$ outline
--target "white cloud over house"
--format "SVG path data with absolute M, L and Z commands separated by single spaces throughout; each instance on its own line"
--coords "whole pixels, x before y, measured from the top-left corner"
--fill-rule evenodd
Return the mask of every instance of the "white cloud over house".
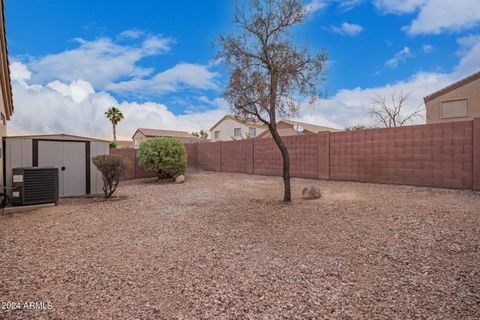
M 132 101 L 124 101 L 118 100 L 108 93 L 103 91 L 95 91 L 92 85 L 87 81 L 81 79 L 68 82 L 56 80 L 44 85 L 40 84 L 30 85 L 24 76 L 25 66 L 20 68 L 21 63 L 15 62 L 17 67 L 12 69 L 12 84 L 15 107 L 15 113 L 9 125 L 9 134 L 48 133 L 68 133 L 106 138 L 110 138 L 111 125 L 104 115 L 105 110 L 111 106 L 118 106 L 124 114 L 125 118 L 118 126 L 119 137 L 128 140 L 138 127 L 148 127 L 178 130 L 197 131 L 201 129 L 207 129 L 229 110 L 226 104 L 221 98 L 214 101 L 215 105 L 213 109 L 195 113 L 188 113 L 177 115 L 170 111 L 166 105 L 160 103 L 148 102 L 141 103 Z

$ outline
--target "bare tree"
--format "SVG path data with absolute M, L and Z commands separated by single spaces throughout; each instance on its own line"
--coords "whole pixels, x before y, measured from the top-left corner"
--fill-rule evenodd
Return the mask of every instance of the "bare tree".
M 283 162 L 284 202 L 291 202 L 290 173 L 290 161 L 288 151 L 277 130 L 276 124 L 277 118 L 295 115 L 299 110 L 299 99 L 308 97 L 312 103 L 319 95 L 318 86 L 319 82 L 324 80 L 323 76 L 328 55 L 324 52 L 314 55 L 310 54 L 306 48 L 295 46 L 290 39 L 289 28 L 305 21 L 307 12 L 300 0 L 251 0 L 246 6 L 241 7 L 236 3 L 233 21 L 237 29 L 235 34 L 221 35 L 220 40 L 223 49 L 219 54 L 218 58 L 222 59 L 230 70 L 230 81 L 223 95 L 231 104 L 234 114 L 250 120 L 258 119 L 267 126 L 282 155 Z
M 386 96 L 376 96 L 372 102 L 373 106 L 371 112 L 377 125 L 385 127 L 396 127 L 403 126 L 411 122 L 417 118 L 424 118 L 421 113 L 424 109 L 423 105 L 420 105 L 415 108 L 410 108 L 407 104 L 410 94 L 402 91 L 397 95 L 395 91 L 391 93 L 388 100 Z

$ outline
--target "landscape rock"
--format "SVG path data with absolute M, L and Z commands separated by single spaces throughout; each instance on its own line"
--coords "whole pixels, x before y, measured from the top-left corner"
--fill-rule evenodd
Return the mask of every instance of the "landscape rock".
M 318 187 L 310 186 L 305 188 L 304 188 L 302 192 L 302 197 L 307 200 L 317 199 L 321 197 L 320 189 Z
M 328 319 L 479 319 L 480 275 L 479 262 L 480 193 L 467 190 L 455 190 L 354 182 L 292 179 L 293 203 L 288 205 L 281 202 L 283 186 L 279 177 L 228 173 L 201 172 L 189 174 L 187 186 L 174 185 L 173 181 L 158 183 L 152 178 L 122 181 L 116 194 L 118 200 L 106 201 L 101 198 L 61 198 L 58 205 L 10 215 L 0 214 L 0 301 L 25 302 L 38 300 L 53 303 L 52 310 L 17 309 L 0 311 L 0 319 L 18 320 L 29 319 Z M 302 201 L 301 191 L 310 184 L 320 188 L 323 197 L 316 201 Z
M 183 175 L 181 175 L 177 177 L 176 176 L 175 183 L 179 184 L 184 182 L 185 180 L 185 176 Z

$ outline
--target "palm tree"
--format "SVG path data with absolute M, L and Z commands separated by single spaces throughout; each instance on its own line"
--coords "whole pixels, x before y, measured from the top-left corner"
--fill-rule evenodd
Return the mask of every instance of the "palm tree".
M 110 107 L 105 113 L 106 117 L 111 121 L 113 128 L 113 137 L 115 143 L 116 141 L 116 125 L 124 118 L 123 114 L 119 108 L 112 106 L 114 107 Z

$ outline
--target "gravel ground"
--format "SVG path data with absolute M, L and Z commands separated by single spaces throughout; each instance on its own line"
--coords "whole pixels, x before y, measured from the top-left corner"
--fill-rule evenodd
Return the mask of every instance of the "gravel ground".
M 289 205 L 281 204 L 281 178 L 234 174 L 194 173 L 181 185 L 158 183 L 149 179 L 126 182 L 119 188 L 116 199 L 108 201 L 99 198 L 62 200 L 59 206 L 30 212 L 0 216 L 0 301 L 27 302 L 52 302 L 53 310 L 20 309 L 12 311 L 0 310 L 0 318 L 15 319 L 306 319 L 480 319 L 480 193 L 438 189 L 297 179 L 293 180 L 294 202 Z M 323 196 L 319 200 L 306 201 L 300 198 L 302 188 L 311 185 L 320 186 Z

